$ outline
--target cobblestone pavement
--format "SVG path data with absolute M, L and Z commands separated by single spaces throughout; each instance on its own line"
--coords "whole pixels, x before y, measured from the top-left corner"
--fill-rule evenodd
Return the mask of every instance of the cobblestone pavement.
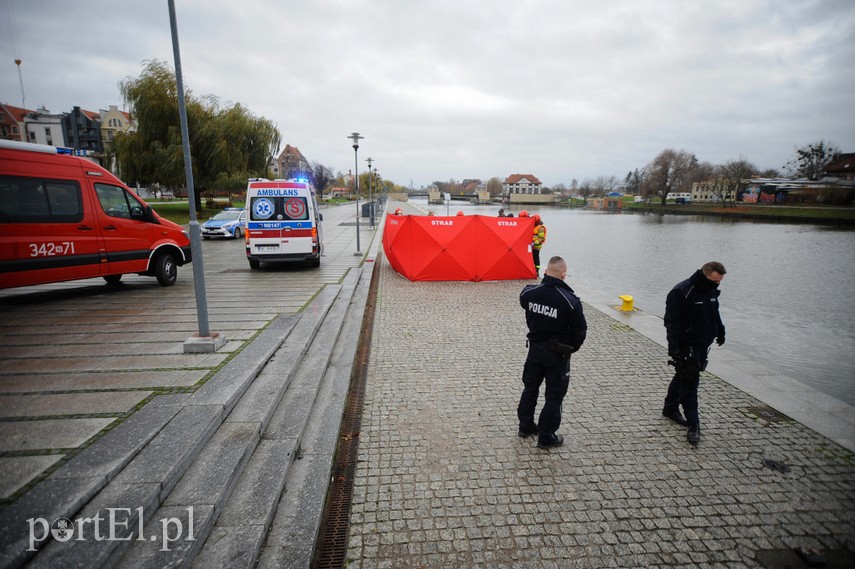
M 634 330 L 587 305 L 588 341 L 572 359 L 570 388 L 563 409 L 564 447 L 547 451 L 535 448 L 535 438 L 518 438 L 516 408 L 522 386 L 520 378 L 526 351 L 524 317 L 516 298 L 525 281 L 409 283 L 382 259 L 377 310 L 366 389 L 347 556 L 350 567 L 759 567 L 762 552 L 808 546 L 824 549 L 855 548 L 855 458 L 852 453 L 798 423 L 770 414 L 762 402 L 708 373 L 703 374 L 700 391 L 702 439 L 697 449 L 687 443 L 685 430 L 661 417 L 662 402 L 671 374 L 664 348 Z

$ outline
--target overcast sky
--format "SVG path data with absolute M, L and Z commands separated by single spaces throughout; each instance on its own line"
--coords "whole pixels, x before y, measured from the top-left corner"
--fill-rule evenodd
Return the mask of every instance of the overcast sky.
M 185 87 L 197 95 L 214 95 L 224 104 L 238 103 L 279 126 L 284 142 L 297 146 L 309 160 L 345 172 L 355 165 L 349 134 L 355 130 L 364 136 L 359 152 L 359 170 L 371 156 L 383 177 L 403 185 L 531 173 L 548 186 L 607 175 L 625 176 L 631 169 L 642 168 L 666 148 L 693 152 L 700 160 L 718 164 L 743 156 L 761 168 L 780 168 L 800 146 L 823 139 L 855 153 L 855 2 L 849 0 L 594 0 L 363 0 L 193 0 L 175 0 Z M 144 60 L 159 59 L 174 65 L 166 0 L 82 0 L 0 0 L 0 101 L 22 107 L 21 87 L 14 59 L 20 58 L 26 108 L 45 107 L 56 114 L 76 106 L 96 111 L 114 104 L 125 109 L 117 84 L 125 78 L 139 76 Z

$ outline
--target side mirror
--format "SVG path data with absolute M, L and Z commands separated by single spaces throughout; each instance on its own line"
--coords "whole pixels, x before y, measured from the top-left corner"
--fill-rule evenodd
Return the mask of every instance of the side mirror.
M 323 221 L 323 214 L 320 214 L 319 212 L 319 220 L 322 221 Z
M 141 220 L 146 222 L 153 223 L 158 223 L 153 210 L 152 206 L 146 204 L 145 210 L 142 216 L 141 215 Z M 132 212 L 132 217 L 134 217 L 133 214 Z

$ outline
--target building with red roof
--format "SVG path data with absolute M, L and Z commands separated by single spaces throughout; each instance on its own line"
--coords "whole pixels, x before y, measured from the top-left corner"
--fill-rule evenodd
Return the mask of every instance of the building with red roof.
M 7 104 L 0 104 L 0 139 L 23 141 L 27 141 L 26 133 L 25 120 L 26 115 L 35 112 L 31 110 L 17 107 Z

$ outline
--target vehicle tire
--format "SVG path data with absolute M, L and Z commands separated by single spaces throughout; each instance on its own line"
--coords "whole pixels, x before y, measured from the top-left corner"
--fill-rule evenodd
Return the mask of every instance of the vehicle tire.
M 103 277 L 107 284 L 110 285 L 118 285 L 123 275 L 121 274 L 115 274 L 111 275 L 107 275 Z
M 315 268 L 320 267 L 321 261 L 320 257 L 316 258 L 318 259 L 310 259 L 309 262 L 309 266 Z
M 249 264 L 252 270 L 257 270 L 260 268 L 260 262 L 256 260 L 249 260 Z
M 233 236 L 236 239 L 240 239 L 242 236 L 242 232 L 240 227 L 237 227 L 234 229 Z
M 178 267 L 173 256 L 169 254 L 162 254 L 155 259 L 154 264 L 154 273 L 160 285 L 165 286 L 171 286 L 177 281 L 177 269 Z

